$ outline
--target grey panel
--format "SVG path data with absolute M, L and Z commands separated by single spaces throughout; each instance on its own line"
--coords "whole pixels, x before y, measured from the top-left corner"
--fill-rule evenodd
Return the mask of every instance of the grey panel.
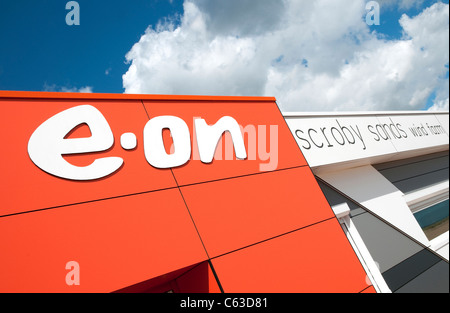
M 434 171 L 447 168 L 449 167 L 449 155 L 436 158 L 426 160 L 419 162 L 408 163 L 408 160 L 404 160 L 405 163 L 402 165 L 398 165 L 395 167 L 382 170 L 379 170 L 387 179 L 394 182 L 409 178 L 413 176 L 418 176 Z
M 444 181 L 448 181 L 449 177 L 449 156 L 447 151 L 442 153 L 439 153 L 401 160 L 374 165 L 377 170 L 400 190 L 406 194 L 422 188 L 430 186 Z
M 438 263 L 402 287 L 395 292 L 397 293 L 449 293 L 449 264 L 443 260 Z
M 449 169 L 447 168 L 425 174 L 419 176 L 415 176 L 404 180 L 398 181 L 393 183 L 399 190 L 406 194 L 422 188 L 426 187 L 442 182 L 449 180 Z
M 381 163 L 374 165 L 375 168 L 380 171 L 407 164 L 415 163 L 428 160 L 435 159 L 443 157 L 448 157 L 450 152 L 446 151 L 442 151 L 444 152 L 432 153 L 434 154 L 423 155 L 411 158 L 405 159 L 400 159 L 400 160 Z
M 423 249 L 420 245 L 411 240 L 407 237 L 379 219 L 368 213 L 365 213 L 351 218 L 360 235 L 370 252 L 374 261 L 378 262 L 382 273 L 388 270 L 394 266 L 417 253 Z
M 366 213 L 366 211 L 364 209 L 360 208 L 352 210 L 351 209 L 350 216 L 351 218 L 355 217 L 361 214 Z
M 442 260 L 440 258 L 431 252 L 426 249 L 422 250 L 409 258 L 398 264 L 382 274 L 391 291 L 395 291 L 409 282 Z

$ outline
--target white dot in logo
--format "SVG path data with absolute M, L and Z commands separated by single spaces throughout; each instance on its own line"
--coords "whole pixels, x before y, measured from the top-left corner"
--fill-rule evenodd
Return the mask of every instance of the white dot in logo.
M 121 135 L 120 142 L 123 149 L 127 150 L 131 150 L 137 147 L 137 139 L 135 134 L 133 133 L 125 133 Z

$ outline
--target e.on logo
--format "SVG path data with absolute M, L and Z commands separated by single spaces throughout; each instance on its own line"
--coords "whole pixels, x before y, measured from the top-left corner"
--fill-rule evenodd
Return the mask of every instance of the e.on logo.
M 51 117 L 38 127 L 31 136 L 28 143 L 28 154 L 33 163 L 47 173 L 63 178 L 73 180 L 93 180 L 105 177 L 117 171 L 125 161 L 119 157 L 110 157 L 98 158 L 91 165 L 79 167 L 71 164 L 64 159 L 63 155 L 88 153 L 106 151 L 114 145 L 114 135 L 107 121 L 100 111 L 90 105 L 81 105 L 66 110 Z M 154 167 L 162 169 L 178 167 L 188 162 L 191 157 L 191 142 L 189 128 L 183 120 L 174 116 L 160 116 L 150 119 L 146 124 L 143 131 L 145 157 L 148 163 Z M 241 127 L 233 117 L 224 116 L 213 125 L 208 125 L 204 119 L 200 118 L 194 119 L 195 135 L 200 160 L 204 163 L 211 163 L 214 157 L 217 145 L 224 132 L 229 131 L 237 159 L 242 160 L 248 159 Z M 91 136 L 83 138 L 64 138 L 70 131 L 80 124 L 87 124 L 91 132 Z M 123 148 L 128 150 L 136 147 L 136 136 L 132 133 L 126 133 L 121 136 L 120 142 Z M 173 140 L 173 146 L 168 154 L 165 148 L 162 133 L 164 129 L 169 129 Z M 277 158 L 270 154 L 270 166 L 277 166 Z M 271 146 L 271 152 L 278 153 L 278 149 Z M 277 138 L 271 138 L 277 144 Z

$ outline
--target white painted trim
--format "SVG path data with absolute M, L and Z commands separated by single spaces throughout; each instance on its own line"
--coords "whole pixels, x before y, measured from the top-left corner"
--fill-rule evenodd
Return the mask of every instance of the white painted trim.
M 443 201 L 449 198 L 449 180 L 435 185 L 430 186 L 408 194 L 404 195 L 404 198 L 407 204 L 410 208 L 413 213 L 419 212 L 421 210 Z
M 350 208 L 346 202 L 339 204 L 332 207 L 332 209 L 338 219 L 341 218 L 348 216 L 350 213 Z
M 384 115 L 388 116 L 403 115 L 441 115 L 449 114 L 449 112 L 443 112 L 445 111 L 440 112 L 422 111 L 371 111 L 367 112 L 367 111 L 362 112 L 356 111 L 350 111 L 348 112 L 282 112 L 282 115 L 286 118 L 311 117 L 327 117 L 358 116 L 375 116 Z
M 449 231 L 445 232 L 447 233 L 442 234 L 439 236 L 430 241 L 431 245 L 431 247 L 435 252 L 439 254 L 443 257 L 447 259 L 448 262 L 449 258 Z
M 449 243 L 449 231 L 446 232 L 437 237 L 432 240 L 431 241 L 432 248 L 437 250 L 438 249 L 442 248 L 444 246 Z

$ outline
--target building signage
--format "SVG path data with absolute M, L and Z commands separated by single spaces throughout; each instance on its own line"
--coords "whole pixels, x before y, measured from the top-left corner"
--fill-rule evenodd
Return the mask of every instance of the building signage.
M 448 128 L 442 124 L 435 114 L 425 114 L 418 114 L 386 115 L 382 114 L 364 115 L 354 115 L 350 116 L 340 115 L 334 117 L 322 116 L 313 116 L 285 115 L 287 123 L 310 166 L 315 167 L 330 164 L 381 157 L 388 157 L 398 153 L 449 145 Z M 445 117 L 448 119 L 448 112 Z
M 74 180 L 94 180 L 110 175 L 119 169 L 124 161 L 119 157 L 107 157 L 95 159 L 92 164 L 85 166 L 75 166 L 64 160 L 63 155 L 88 153 L 104 151 L 110 149 L 114 143 L 114 136 L 108 123 L 100 111 L 90 105 L 81 105 L 63 111 L 51 117 L 39 126 L 32 135 L 28 143 L 28 152 L 33 163 L 46 172 L 59 177 Z M 151 119 L 146 123 L 143 132 L 145 157 L 149 164 L 156 168 L 172 168 L 184 165 L 191 158 L 191 138 L 189 128 L 183 120 L 174 116 L 159 116 Z M 218 143 L 224 132 L 228 131 L 231 136 L 237 159 L 243 160 L 247 158 L 247 154 L 242 133 L 239 125 L 235 119 L 225 115 L 213 125 L 208 125 L 203 118 L 195 118 L 195 137 L 198 148 L 200 160 L 204 163 L 211 163 L 213 159 Z M 82 124 L 89 125 L 92 136 L 83 138 L 64 138 L 71 130 Z M 121 137 L 121 146 L 127 150 L 134 149 L 136 145 L 136 136 L 132 133 L 124 133 Z M 168 153 L 165 148 L 162 135 L 163 129 L 169 129 L 173 140 L 172 152 Z

